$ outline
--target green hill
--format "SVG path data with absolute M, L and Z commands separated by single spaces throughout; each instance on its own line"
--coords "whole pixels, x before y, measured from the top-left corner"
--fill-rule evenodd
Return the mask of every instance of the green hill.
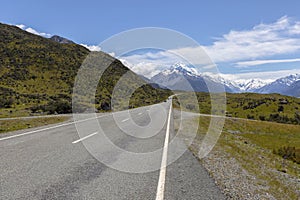
M 67 44 L 62 44 L 49 39 L 32 34 L 10 25 L 0 24 L 0 117 L 9 116 L 24 116 L 36 113 L 36 114 L 71 113 L 71 104 L 74 81 L 78 70 L 90 51 L 83 46 L 71 43 Z M 110 110 L 110 104 L 112 89 L 121 76 L 130 70 L 119 61 L 115 59 L 106 71 L 97 88 L 95 104 L 99 111 Z M 162 101 L 169 96 L 171 92 L 167 90 L 155 89 L 149 85 L 145 85 L 137 90 L 130 101 L 130 107 L 134 107 L 156 103 Z M 108 59 L 114 59 L 102 51 L 97 54 Z M 138 76 L 132 72 L 132 80 L 141 80 Z M 129 88 L 133 85 L 125 85 Z
M 236 94 L 226 93 L 226 110 L 222 110 L 223 114 L 229 117 L 243 118 L 250 119 L 265 121 L 269 121 L 282 123 L 293 124 L 300 124 L 300 99 L 298 98 L 276 94 L 266 94 L 246 93 Z M 211 114 L 211 102 L 209 93 L 202 93 L 198 92 L 197 95 L 199 106 L 200 112 L 203 114 Z M 182 103 L 188 107 L 183 109 L 191 110 L 196 106 L 192 105 L 189 105 L 193 102 L 189 102 L 188 93 L 185 93 L 186 97 L 180 99 L 185 99 L 186 102 Z

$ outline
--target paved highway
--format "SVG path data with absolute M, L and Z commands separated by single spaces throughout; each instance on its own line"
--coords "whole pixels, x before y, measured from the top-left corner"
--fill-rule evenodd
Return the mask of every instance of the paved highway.
M 79 137 L 74 122 L 67 122 L 60 124 L 14 132 L 0 135 L 0 199 L 6 200 L 15 199 L 100 199 L 118 200 L 125 199 L 225 199 L 206 171 L 188 150 L 178 159 L 166 167 L 145 173 L 133 173 L 123 172 L 112 168 L 100 162 L 91 155 L 83 144 L 84 142 L 103 141 L 103 136 L 96 131 L 89 130 L 85 137 Z M 118 147 L 130 152 L 143 153 L 154 151 L 160 148 L 164 149 L 155 160 L 149 160 L 146 164 L 153 162 L 153 166 L 162 164 L 168 160 L 172 154 L 172 149 L 165 148 L 174 136 L 172 113 L 170 107 L 170 101 L 157 105 L 130 110 L 130 120 L 122 111 L 113 115 L 109 113 L 98 116 L 97 120 L 108 138 Z M 150 123 L 149 111 L 154 118 L 164 122 L 157 134 L 153 135 L 148 131 L 140 131 L 140 136 L 131 125 L 131 119 L 141 127 L 145 126 Z M 122 158 L 122 154 L 112 153 L 109 162 L 112 166 L 116 166 Z M 166 114 L 156 116 L 163 108 Z M 132 135 L 125 134 L 124 130 L 130 131 L 132 127 Z M 118 124 L 114 123 L 116 119 L 120 120 Z M 110 153 L 109 149 L 105 149 L 105 153 Z M 104 153 L 103 148 L 99 154 Z

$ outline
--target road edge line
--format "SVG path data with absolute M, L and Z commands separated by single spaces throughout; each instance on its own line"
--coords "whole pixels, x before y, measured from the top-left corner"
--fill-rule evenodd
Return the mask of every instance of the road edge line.
M 172 101 L 171 101 L 168 118 L 166 133 L 165 139 L 163 152 L 161 165 L 159 179 L 158 183 L 156 196 L 156 200 L 163 200 L 164 198 L 165 183 L 166 175 L 167 162 L 168 146 L 169 142 L 170 126 L 170 122 L 172 110 Z

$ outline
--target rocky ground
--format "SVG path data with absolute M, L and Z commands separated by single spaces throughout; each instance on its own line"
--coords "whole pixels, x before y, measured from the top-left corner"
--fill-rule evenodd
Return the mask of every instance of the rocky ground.
M 223 132 L 213 150 L 205 157 L 199 161 L 207 170 L 221 190 L 225 195 L 227 199 L 231 199 L 242 200 L 240 199 L 259 200 L 265 199 L 271 200 L 275 199 L 294 200 L 300 200 L 300 166 L 296 164 L 281 158 L 273 154 L 272 151 L 265 149 L 247 140 L 238 134 L 223 130 Z M 196 137 L 193 134 L 193 126 L 199 122 L 190 119 L 191 115 L 183 116 L 184 120 L 184 123 L 179 124 L 179 115 L 175 112 L 174 116 L 175 120 L 175 129 L 179 129 L 178 134 L 186 143 L 195 156 L 198 157 L 198 152 L 201 146 L 202 140 L 206 132 L 205 128 L 201 128 Z
M 300 179 L 296 177 L 264 165 L 265 162 L 257 163 L 257 167 L 259 166 L 261 174 L 258 174 L 251 170 L 246 169 L 240 161 L 221 147 L 218 144 L 207 156 L 199 161 L 208 171 L 227 198 L 228 199 L 234 199 L 238 200 L 243 199 L 259 200 L 266 199 L 270 200 L 279 199 L 300 199 Z M 196 157 L 195 152 L 200 143 L 195 142 L 190 148 Z M 278 191 L 273 191 L 275 186 L 270 183 L 275 181 L 282 186 Z M 294 191 L 296 195 L 292 194 L 284 188 Z M 261 175 L 272 176 L 268 179 Z

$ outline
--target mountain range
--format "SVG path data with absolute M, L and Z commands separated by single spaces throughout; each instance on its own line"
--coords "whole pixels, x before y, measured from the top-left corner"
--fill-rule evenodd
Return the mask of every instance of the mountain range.
M 219 88 L 213 91 L 217 92 L 221 89 L 220 85 L 224 86 L 225 92 L 236 93 L 241 93 L 246 92 L 267 94 L 270 93 L 277 93 L 290 96 L 300 97 L 300 74 L 295 74 L 280 78 L 272 82 L 258 79 L 244 80 L 239 80 L 235 81 L 227 79 L 219 75 L 214 75 L 207 73 L 200 73 L 194 68 L 186 65 L 182 63 L 177 63 L 166 69 L 151 78 L 151 81 L 158 84 L 171 89 L 174 90 L 195 91 L 200 92 L 207 92 L 208 90 L 207 84 L 211 86 L 209 87 Z

